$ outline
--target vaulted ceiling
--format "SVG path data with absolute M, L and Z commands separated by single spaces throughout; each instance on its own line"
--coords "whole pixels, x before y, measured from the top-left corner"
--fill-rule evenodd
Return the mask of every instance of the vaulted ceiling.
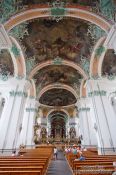
M 59 57 L 62 60 L 67 60 L 76 64 L 80 66 L 87 75 L 89 75 L 89 70 L 91 53 L 94 45 L 101 35 L 105 35 L 103 31 L 98 28 L 94 25 L 88 22 L 83 20 L 64 17 L 63 19 L 58 22 L 50 18 L 42 18 L 31 20 L 26 23 L 26 27 L 23 28 L 28 32 L 22 37 L 16 38 L 20 44 L 24 53 L 25 57 L 27 76 L 28 77 L 30 73 L 38 64 L 43 63 L 48 60 L 54 60 Z M 36 72 L 33 78 L 35 82 L 36 86 L 37 96 L 39 96 L 39 94 L 43 89 L 49 85 L 60 84 L 62 87 L 62 84 L 73 88 L 79 98 L 80 88 L 80 81 L 83 77 L 74 69 L 68 66 L 61 63 L 57 64 L 58 63 L 47 66 Z M 46 90 L 43 94 L 38 100 L 43 104 L 49 106 L 65 106 L 73 104 L 77 101 L 71 91 L 61 88 L 59 89 L 55 87 L 49 90 Z M 115 65 L 116 61 L 116 57 L 113 51 L 114 50 L 110 50 L 106 53 L 102 68 L 102 74 L 116 74 L 116 67 Z M 13 65 L 10 54 L 6 50 L 2 50 L 0 54 L 0 72 L 8 73 L 13 74 Z M 91 7 L 92 9 L 100 1 L 96 0 L 93 2 L 92 0 L 64 0 L 64 2 L 69 3 L 73 3 Z M 35 5 L 39 3 L 47 3 L 48 2 L 52 4 L 53 0 L 49 0 L 46 2 L 46 0 L 24 0 L 21 5 L 25 5 L 29 7 Z

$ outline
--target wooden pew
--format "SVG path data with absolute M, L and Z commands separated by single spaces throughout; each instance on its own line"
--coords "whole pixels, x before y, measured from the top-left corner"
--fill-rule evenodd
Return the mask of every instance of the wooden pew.
M 28 150 L 26 151 L 25 149 L 24 154 L 25 152 L 24 156 L 17 156 L 13 157 L 9 156 L 0 157 L 0 174 L 9 175 L 16 175 L 14 174 L 23 175 L 39 175 L 43 175 L 45 174 L 49 163 L 53 153 L 53 149 L 45 148 L 37 148 L 39 149 Z
M 113 163 L 114 162 L 116 161 L 116 155 L 109 155 L 107 156 L 97 155 L 96 151 L 91 150 L 93 151 L 91 152 L 90 150 L 86 152 L 83 152 L 83 156 L 84 155 L 86 159 L 83 161 L 76 160 L 78 157 L 78 152 L 76 156 L 71 153 L 67 154 L 66 153 L 66 157 L 70 165 L 71 166 L 74 173 L 74 175 L 81 174 L 85 175 L 88 174 L 86 175 L 90 174 L 88 175 L 100 174 L 100 170 L 101 172 L 101 174 L 105 174 L 110 175 L 112 174 L 114 170 Z

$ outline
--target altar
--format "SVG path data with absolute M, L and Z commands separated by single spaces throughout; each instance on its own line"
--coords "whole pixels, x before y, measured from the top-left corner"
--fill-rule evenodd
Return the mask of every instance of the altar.
M 62 139 L 60 134 L 56 134 L 55 138 L 55 142 L 61 142 L 62 140 Z

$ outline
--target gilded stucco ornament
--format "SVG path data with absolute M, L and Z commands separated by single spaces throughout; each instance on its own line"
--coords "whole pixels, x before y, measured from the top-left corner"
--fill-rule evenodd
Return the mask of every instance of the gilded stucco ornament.
M 20 97 L 24 97 L 22 96 L 26 97 L 29 95 L 25 92 L 21 91 L 15 91 L 13 90 L 9 92 L 11 97 L 17 96 Z
M 90 108 L 88 107 L 81 107 L 83 108 L 79 108 L 79 112 L 88 111 L 90 111 Z
M 62 63 L 62 57 L 61 59 L 58 55 L 56 58 L 55 57 L 52 63 L 52 64 L 57 65 L 61 65 Z
M 102 78 L 97 74 L 96 75 L 92 75 L 90 79 L 93 80 L 97 80 Z
M 96 49 L 95 54 L 96 52 L 96 56 L 101 56 L 102 53 L 105 52 L 105 47 L 104 46 L 100 46 Z
M 101 16 L 105 16 L 105 18 L 110 19 L 114 21 L 115 19 L 115 8 L 113 2 L 114 1 L 108 0 L 100 0 L 100 3 L 96 3 L 94 6 L 93 8 L 92 6 L 92 11 L 97 14 Z M 103 36 L 107 35 L 106 34 L 101 28 L 93 24 L 89 24 L 88 33 L 89 36 L 91 36 L 92 40 L 95 42 L 100 38 Z
M 11 76 L 9 74 L 1 73 L 0 74 L 0 80 L 5 81 L 7 81 Z
M 24 23 L 23 23 L 19 25 L 18 25 L 12 29 L 9 33 L 10 35 L 18 39 L 18 40 L 22 40 L 25 36 L 29 35 L 28 32 L 27 25 L 29 24 L 26 22 Z
M 26 77 L 23 75 L 18 75 L 17 74 L 16 79 L 21 80 Z
M 88 60 L 89 59 L 83 56 L 81 56 L 81 59 L 80 64 L 82 68 L 86 73 L 88 76 L 89 74 L 90 61 Z
M 65 3 L 59 0 L 56 0 L 56 1 L 51 4 L 50 3 L 51 9 L 51 13 L 52 19 L 57 21 L 57 22 L 62 19 L 65 15 L 66 12 Z
M 89 98 L 90 97 L 95 96 L 106 96 L 107 94 L 107 92 L 103 90 L 99 91 L 100 90 L 95 90 L 88 93 Z
M 26 8 L 23 5 L 23 1 L 21 0 L 20 1 L 14 0 L 2 0 L 0 3 L 0 23 L 4 24 L 3 23 L 5 22 L 11 17 L 17 13 L 21 12 L 20 11 L 20 10 L 24 10 Z M 26 22 L 24 23 L 23 23 L 13 28 L 9 33 L 11 35 L 15 37 L 20 40 L 21 38 L 22 40 L 25 35 L 28 35 L 27 26 L 28 23 Z
M 110 80 L 115 80 L 116 79 L 116 75 L 114 74 L 112 75 L 107 75 L 107 79 Z
M 26 108 L 26 112 L 37 112 L 37 109 L 35 108 Z
M 17 47 L 15 44 L 13 44 L 11 50 L 11 52 L 16 56 L 14 57 L 19 58 L 20 54 L 20 49 L 18 48 Z
M 26 60 L 26 68 L 27 76 L 35 66 L 36 65 L 35 61 L 35 57 L 33 57 L 35 56 L 31 57 L 27 59 Z

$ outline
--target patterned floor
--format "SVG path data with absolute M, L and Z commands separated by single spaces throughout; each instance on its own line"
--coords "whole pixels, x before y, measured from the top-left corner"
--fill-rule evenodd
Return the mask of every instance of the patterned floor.
M 57 160 L 52 160 L 48 168 L 48 170 L 47 175 L 73 175 L 65 158 L 62 152 L 60 150 L 58 153 Z

